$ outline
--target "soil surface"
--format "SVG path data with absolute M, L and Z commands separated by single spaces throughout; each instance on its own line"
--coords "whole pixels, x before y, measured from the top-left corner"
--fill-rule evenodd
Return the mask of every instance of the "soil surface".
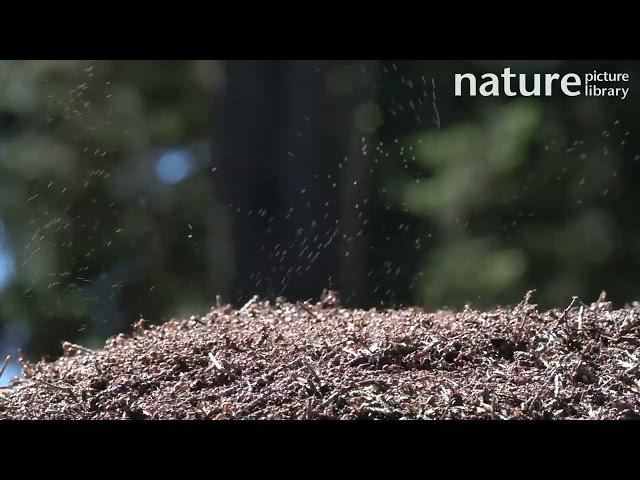
M 24 378 L 0 391 L 0 419 L 640 419 L 640 308 L 636 306 L 615 310 L 604 300 L 588 306 L 576 300 L 565 308 L 540 313 L 528 296 L 518 306 L 485 312 L 471 310 L 428 313 L 416 308 L 383 311 L 346 309 L 321 303 L 271 303 L 254 300 L 241 309 L 217 308 L 205 316 L 146 327 L 141 320 L 131 335 L 119 335 L 107 341 L 103 349 L 94 351 L 66 343 L 64 356 L 53 362 L 24 363 Z

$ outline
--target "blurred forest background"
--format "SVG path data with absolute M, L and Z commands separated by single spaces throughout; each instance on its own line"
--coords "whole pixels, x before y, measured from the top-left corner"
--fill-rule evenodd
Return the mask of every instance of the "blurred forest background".
M 635 91 L 639 62 L 507 61 L 25 61 L 0 60 L 0 360 L 20 349 L 30 359 L 59 356 L 63 339 L 95 348 L 142 317 L 153 322 L 208 311 L 218 294 L 237 306 L 253 296 L 317 299 L 325 286 L 339 290 L 346 305 L 384 308 L 416 304 L 430 309 L 517 303 L 528 289 L 537 288 L 536 302 L 547 308 L 566 305 L 573 294 L 590 301 L 604 288 L 617 304 L 640 299 L 640 222 L 635 214 L 640 194 L 639 98 Z M 504 98 L 453 96 L 453 73 L 500 73 L 505 66 L 517 73 L 580 72 L 594 69 L 631 73 L 631 91 L 626 100 L 576 97 Z M 2 381 L 18 371 L 12 363 Z

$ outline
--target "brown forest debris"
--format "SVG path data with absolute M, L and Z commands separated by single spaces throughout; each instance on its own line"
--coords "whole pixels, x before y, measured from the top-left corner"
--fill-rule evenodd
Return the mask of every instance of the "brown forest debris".
M 66 343 L 65 355 L 53 362 L 25 363 L 22 381 L 2 390 L 0 401 L 0 419 L 467 419 L 617 419 L 640 418 L 640 308 L 636 306 L 618 310 L 576 307 L 576 298 L 564 309 L 540 313 L 528 297 L 518 306 L 485 312 L 471 310 L 427 313 L 415 308 L 399 310 L 351 310 L 332 305 L 277 302 L 273 305 L 254 298 L 240 310 L 217 308 L 195 322 L 188 319 L 137 329 L 131 336 L 123 335 L 110 339 L 100 351 Z

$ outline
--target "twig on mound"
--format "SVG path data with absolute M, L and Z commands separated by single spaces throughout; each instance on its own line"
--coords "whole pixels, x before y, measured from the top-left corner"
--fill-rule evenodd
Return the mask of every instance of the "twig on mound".
M 88 348 L 84 347 L 80 345 L 65 341 L 63 343 L 63 350 L 68 351 L 73 350 L 89 354 L 95 354 L 96 352 Z
M 37 378 L 36 381 L 45 385 L 52 388 L 57 389 L 66 393 L 70 396 L 76 401 L 78 400 L 77 396 L 70 387 L 66 387 L 53 384 L 47 381 Z
M 557 364 L 552 370 L 547 379 L 541 386 L 538 390 L 536 394 L 531 401 L 528 406 L 527 409 L 532 409 L 534 404 L 538 399 L 543 390 L 547 387 L 551 380 L 555 378 L 555 374 L 558 369 L 558 368 Z
M 574 305 L 578 298 L 577 296 L 573 296 L 572 299 L 571 303 L 566 307 L 556 322 L 553 329 L 557 328 L 561 321 L 566 321 L 568 313 Z
M 497 399 L 495 393 L 492 397 L 491 408 L 491 419 L 494 420 L 500 417 L 497 416 Z
M 525 307 L 532 304 L 530 302 L 537 290 L 533 289 L 526 292 L 524 299 L 520 302 L 519 306 Z
M 216 294 L 216 306 L 219 310 L 220 309 L 224 307 L 224 300 L 222 296 L 223 295 L 218 294 L 217 296 Z
M 441 420 L 445 420 L 448 413 L 450 409 L 453 404 L 453 400 L 449 400 L 445 409 L 439 419 Z
M 0 378 L 1 378 L 11 357 L 10 355 L 7 355 L 1 367 L 0 368 Z
M 214 368 L 222 372 L 227 373 L 228 369 L 222 364 L 212 352 L 209 352 L 209 358 Z
M 381 387 L 386 389 L 390 388 L 390 385 L 386 382 L 382 380 L 376 379 L 366 379 L 361 381 L 357 382 L 357 385 L 362 387 L 373 386 L 380 388 Z
M 579 310 L 578 317 L 578 331 L 582 331 L 583 319 L 584 306 L 581 306 Z
M 299 302 L 298 305 L 305 311 L 314 317 L 314 318 L 319 319 L 318 315 L 309 307 L 305 304 L 301 302 Z
M 255 303 L 259 300 L 259 299 L 258 295 L 254 295 L 250 300 L 243 305 L 238 312 L 240 314 L 244 313 L 246 311 Z
M 525 329 L 526 322 L 532 309 L 535 310 L 536 306 L 530 303 L 537 290 L 533 289 L 528 291 L 525 295 L 524 299 L 519 303 L 517 307 L 514 311 L 518 311 L 518 313 L 522 315 L 522 320 L 519 325 L 517 332 L 518 336 L 518 341 L 524 340 L 526 336 Z

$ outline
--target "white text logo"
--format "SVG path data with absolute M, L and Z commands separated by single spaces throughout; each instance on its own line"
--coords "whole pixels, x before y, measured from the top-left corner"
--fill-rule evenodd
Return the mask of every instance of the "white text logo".
M 551 96 L 558 91 L 567 96 L 614 97 L 624 100 L 629 92 L 629 88 L 616 86 L 629 81 L 629 73 L 591 72 L 581 76 L 575 73 L 570 73 L 562 75 L 555 73 L 537 74 L 530 75 L 512 73 L 510 68 L 505 68 L 502 74 L 485 73 L 478 79 L 472 73 L 455 74 L 455 96 L 461 96 L 465 94 L 471 96 L 499 96 L 504 95 L 510 97 L 519 96 Z

